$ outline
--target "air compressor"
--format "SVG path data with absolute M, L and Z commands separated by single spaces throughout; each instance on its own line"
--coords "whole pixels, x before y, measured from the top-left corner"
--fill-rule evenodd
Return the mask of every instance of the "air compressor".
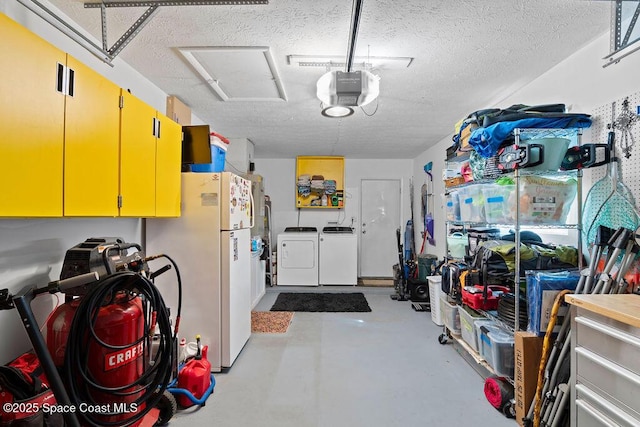
M 60 372 L 72 402 L 76 405 L 82 424 L 106 426 L 135 426 L 140 424 L 145 414 L 155 407 L 162 406 L 161 401 L 171 395 L 164 391 L 175 373 L 177 328 L 179 321 L 179 306 L 175 329 L 172 328 L 168 309 L 151 280 L 169 269 L 168 265 L 154 273 L 150 273 L 146 262 L 156 257 L 146 257 L 138 244 L 126 244 L 121 238 L 91 238 L 68 250 L 63 263 L 61 279 L 89 272 L 97 272 L 100 278 L 98 282 L 65 291 L 65 300 L 49 317 L 46 324 L 46 344 L 56 366 Z M 161 414 L 165 419 L 173 414 Z

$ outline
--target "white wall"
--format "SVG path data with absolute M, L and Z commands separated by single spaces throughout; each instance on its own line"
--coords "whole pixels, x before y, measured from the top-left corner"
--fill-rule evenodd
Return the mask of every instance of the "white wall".
M 339 225 L 351 227 L 353 218 L 353 225 L 357 234 L 361 232 L 360 209 L 360 183 L 362 179 L 400 179 L 402 187 L 402 228 L 410 216 L 409 185 L 412 168 L 412 160 L 345 159 L 345 194 L 344 209 L 333 210 L 296 209 L 295 205 L 296 183 L 296 159 L 255 159 L 255 173 L 263 176 L 265 183 L 265 194 L 270 197 L 272 205 L 273 239 L 272 250 L 276 249 L 276 236 L 288 226 L 315 226 L 320 230 L 331 221 L 338 221 Z
M 128 218 L 109 218 L 81 219 L 66 218 L 62 219 L 0 219 L 0 288 L 9 288 L 12 293 L 17 293 L 24 285 L 41 285 L 59 278 L 62 263 L 66 250 L 90 237 L 111 236 L 124 238 L 128 242 L 142 243 L 141 220 Z M 131 90 L 133 94 L 160 111 L 165 112 L 167 95 L 118 58 L 113 63 L 113 67 L 102 62 L 83 48 L 79 46 L 14 0 L 0 2 L 0 11 L 64 51 L 69 53 L 120 86 Z M 0 345 L 0 363 L 4 364 L 31 347 L 28 338 L 19 321 L 17 311 L 0 311 L 0 322 L 3 326 L 3 339 Z M 48 297 L 39 297 L 34 303 L 35 311 L 41 324 L 56 302 Z M 194 115 L 192 123 L 202 123 Z
M 640 90 L 640 80 L 637 75 L 640 68 L 640 51 L 624 59 L 620 63 L 603 68 L 604 61 L 602 59 L 609 51 L 609 35 L 605 34 L 538 78 L 528 85 L 517 91 L 495 105 L 478 105 L 477 110 L 490 107 L 505 108 L 513 104 L 526 104 L 530 105 L 556 103 L 565 103 L 571 112 L 590 114 L 595 108 Z M 417 181 L 424 176 L 423 167 L 428 161 L 433 161 L 436 209 L 434 213 L 436 228 L 435 232 L 437 243 L 436 247 L 430 247 L 428 252 L 444 257 L 444 213 L 442 197 L 444 187 L 441 176 L 447 147 L 452 146 L 453 122 L 451 128 L 451 135 L 440 141 L 414 159 L 413 170 Z M 588 171 L 585 171 L 584 194 L 586 194 L 590 185 Z M 472 111 L 459 111 L 461 119 Z M 588 140 L 589 134 L 585 132 L 584 142 L 599 142 Z M 421 232 L 422 228 L 417 226 L 416 231 Z M 419 185 L 415 188 L 419 193 Z

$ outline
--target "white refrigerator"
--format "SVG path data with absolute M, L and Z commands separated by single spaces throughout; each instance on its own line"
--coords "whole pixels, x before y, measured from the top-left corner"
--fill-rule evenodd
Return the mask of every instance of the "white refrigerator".
M 202 344 L 210 346 L 208 356 L 214 373 L 231 366 L 251 335 L 251 281 L 250 270 L 251 248 L 250 231 L 253 209 L 250 181 L 228 172 L 216 173 L 182 173 L 182 186 L 181 218 L 155 218 L 146 220 L 145 247 L 146 255 L 166 254 L 176 262 L 182 278 L 182 309 L 179 334 L 189 342 L 194 341 L 197 334 L 201 336 Z M 178 296 L 175 273 L 170 270 L 155 279 L 175 322 Z M 157 269 L 162 266 L 162 261 L 152 261 L 151 267 Z

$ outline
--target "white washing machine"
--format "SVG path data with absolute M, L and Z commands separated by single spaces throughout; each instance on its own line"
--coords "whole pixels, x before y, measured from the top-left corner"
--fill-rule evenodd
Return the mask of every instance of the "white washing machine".
M 350 227 L 325 227 L 319 237 L 319 281 L 320 285 L 357 285 L 357 236 Z
M 318 286 L 318 233 L 316 227 L 287 227 L 284 233 L 278 234 L 277 243 L 277 286 Z

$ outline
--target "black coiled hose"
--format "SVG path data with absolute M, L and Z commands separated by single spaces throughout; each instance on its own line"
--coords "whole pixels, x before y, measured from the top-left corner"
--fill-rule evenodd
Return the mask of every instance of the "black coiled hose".
M 512 293 L 507 293 L 502 295 L 499 301 L 497 310 L 498 318 L 509 325 L 515 325 L 515 295 Z M 520 296 L 519 313 L 519 329 L 526 329 L 528 322 L 528 307 L 526 298 Z
M 87 407 L 101 408 L 100 412 L 78 410 L 78 415 L 87 425 L 108 427 L 113 426 L 123 427 L 132 425 L 143 418 L 161 399 L 164 391 L 171 380 L 173 360 L 173 349 L 176 336 L 172 329 L 168 310 L 157 288 L 150 280 L 143 276 L 130 271 L 125 271 L 112 274 L 102 279 L 81 299 L 70 328 L 65 355 L 64 373 L 69 396 L 76 408 Z M 144 332 L 136 341 L 122 345 L 114 345 L 104 342 L 96 333 L 96 325 L 101 307 L 116 303 L 133 302 L 136 298 L 140 299 L 144 315 Z M 144 347 L 142 373 L 135 381 L 116 387 L 108 387 L 101 383 L 89 370 L 89 359 L 104 356 L 89 353 L 96 344 L 106 349 L 107 353 L 120 351 L 140 346 Z M 159 329 L 158 349 L 150 363 L 148 361 L 150 347 L 147 342 L 149 331 L 153 334 L 154 319 Z M 124 414 L 113 410 L 114 402 L 126 402 L 128 406 L 134 403 L 138 410 Z M 102 412 L 106 404 L 111 404 L 108 412 Z M 139 363 L 136 359 L 130 363 Z M 113 422 L 113 416 L 119 417 Z

